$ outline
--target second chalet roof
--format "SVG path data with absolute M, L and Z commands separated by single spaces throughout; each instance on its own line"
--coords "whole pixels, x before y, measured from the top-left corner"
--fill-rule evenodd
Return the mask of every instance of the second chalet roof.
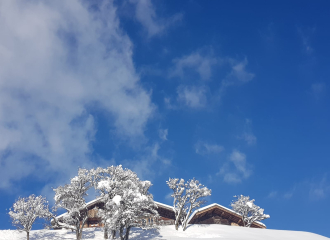
M 188 224 L 192 220 L 194 216 L 201 212 L 214 207 L 217 207 L 227 212 L 240 218 L 242 217 L 241 214 L 238 213 L 234 211 L 233 210 L 216 203 L 215 203 L 208 205 L 204 207 L 198 209 L 194 211 L 188 220 Z M 266 227 L 266 225 L 258 221 L 255 222 L 255 223 L 264 227 Z

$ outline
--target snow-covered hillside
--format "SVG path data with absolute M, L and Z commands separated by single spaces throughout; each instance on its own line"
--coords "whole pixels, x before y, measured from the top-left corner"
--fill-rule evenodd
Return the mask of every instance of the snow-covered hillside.
M 221 225 L 190 225 L 186 231 L 175 231 L 174 226 L 164 226 L 159 229 L 159 231 L 153 230 L 149 230 L 133 229 L 129 239 L 136 240 L 146 240 L 150 239 L 161 240 L 173 240 L 196 239 L 210 239 L 233 240 L 323 240 L 330 239 L 316 234 L 305 232 L 291 231 L 247 228 Z M 75 234 L 69 230 L 34 230 L 36 231 L 31 231 L 30 240 L 63 240 L 61 239 L 71 240 L 75 240 Z M 25 232 L 20 233 L 13 230 L 0 230 L 0 240 L 22 240 L 26 239 Z M 83 239 L 103 240 L 103 234 L 102 229 L 96 228 L 84 229 Z

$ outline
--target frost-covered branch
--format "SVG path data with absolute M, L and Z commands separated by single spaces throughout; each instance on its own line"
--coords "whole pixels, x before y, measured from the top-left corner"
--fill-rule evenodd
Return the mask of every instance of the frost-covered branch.
M 193 179 L 186 182 L 185 183 L 184 179 L 176 179 L 178 178 L 172 179 L 170 178 L 167 182 L 168 186 L 173 190 L 173 194 L 171 195 L 173 198 L 173 205 L 175 213 L 175 229 L 178 230 L 179 225 L 181 222 L 184 230 L 186 229 L 190 215 L 191 215 L 192 211 L 200 207 L 200 206 L 206 202 L 201 198 L 211 195 L 211 190 L 198 182 L 200 181 Z
M 84 225 L 88 218 L 88 211 L 84 197 L 87 196 L 87 192 L 92 186 L 91 182 L 92 178 L 88 170 L 84 169 L 79 169 L 76 177 L 72 178 L 70 184 L 64 185 L 66 186 L 61 186 L 56 189 L 54 189 L 55 193 L 55 210 L 59 208 L 65 209 L 68 212 L 62 216 L 61 219 L 53 219 L 53 223 L 57 225 L 56 226 L 74 230 L 76 233 L 76 239 L 80 240 L 82 236 L 82 230 Z
M 233 196 L 237 198 L 237 200 L 232 202 L 231 205 L 233 210 L 238 213 L 242 216 L 243 225 L 246 227 L 250 227 L 254 222 L 263 220 L 269 218 L 270 218 L 270 216 L 266 214 L 264 214 L 264 209 L 263 209 L 258 206 L 254 204 L 254 199 L 250 200 L 250 196 L 245 196 L 242 195 L 238 196 Z
M 128 239 L 130 230 L 133 227 L 145 227 L 145 219 L 157 218 L 158 214 L 156 210 L 157 207 L 154 202 L 152 195 L 148 192 L 152 182 L 146 181 L 141 181 L 134 172 L 128 169 L 123 169 L 121 165 L 118 166 L 112 166 L 105 169 L 99 168 L 91 170 L 91 174 L 94 175 L 94 186 L 100 193 L 100 197 L 104 204 L 104 208 L 99 210 L 98 213 L 104 223 L 105 237 L 106 239 L 108 236 L 108 232 L 114 233 L 115 231 L 119 232 L 121 240 Z
M 27 239 L 29 240 L 29 233 L 34 223 L 37 218 L 48 218 L 50 214 L 49 211 L 49 207 L 48 203 L 44 197 L 40 196 L 31 195 L 26 198 L 20 198 L 14 203 L 12 208 L 10 209 L 9 214 L 12 220 L 12 224 L 17 227 L 18 230 L 27 232 Z

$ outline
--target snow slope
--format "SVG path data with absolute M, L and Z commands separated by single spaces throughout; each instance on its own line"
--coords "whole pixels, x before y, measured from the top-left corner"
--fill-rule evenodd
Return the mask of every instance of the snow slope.
M 130 240 L 146 240 L 150 239 L 159 240 L 169 240 L 200 239 L 238 240 L 323 240 L 330 239 L 316 234 L 305 232 L 291 231 L 247 228 L 221 225 L 190 225 L 184 233 L 183 230 L 175 231 L 174 226 L 164 226 L 159 229 L 159 231 L 155 230 L 149 230 L 133 229 L 130 235 Z M 62 239 L 67 240 L 75 240 L 75 234 L 69 230 L 36 230 L 31 232 L 30 237 L 31 240 L 43 239 L 41 240 L 58 240 Z M 24 232 L 20 233 L 13 230 L 0 230 L 0 240 L 22 240 L 26 239 L 26 235 Z M 85 229 L 83 239 L 102 240 L 103 238 L 103 233 L 101 228 L 90 228 L 89 229 Z

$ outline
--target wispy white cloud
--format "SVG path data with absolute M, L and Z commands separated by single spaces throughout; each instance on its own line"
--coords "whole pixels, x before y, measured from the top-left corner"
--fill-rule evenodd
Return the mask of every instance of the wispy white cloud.
M 242 136 L 241 137 L 246 141 L 248 145 L 254 145 L 256 143 L 257 139 L 253 133 L 250 133 L 244 132 Z
M 148 35 L 148 37 L 151 37 L 163 34 L 168 28 L 178 23 L 182 20 L 183 15 L 180 13 L 174 15 L 168 18 L 160 18 L 156 13 L 155 7 L 152 2 L 151 0 L 129 0 L 129 2 L 135 5 L 135 14 L 136 20 L 140 22 L 140 23 L 145 29 Z
M 252 80 L 255 76 L 255 74 L 251 73 L 246 70 L 246 65 L 247 67 L 248 61 L 246 57 L 243 61 L 239 61 L 235 59 L 229 58 L 228 61 L 230 63 L 231 67 L 231 71 L 222 82 L 222 87 L 225 88 L 228 86 L 237 84 L 241 84 L 246 83 Z
M 182 85 L 178 87 L 177 92 L 178 96 L 177 97 L 177 101 L 182 104 L 186 106 L 191 108 L 198 109 L 205 107 L 207 103 L 207 96 L 206 98 L 207 89 L 203 86 L 184 86 Z
M 311 28 L 306 28 L 304 29 L 300 27 L 298 27 L 297 30 L 299 35 L 300 35 L 302 43 L 303 52 L 310 55 L 311 54 L 315 51 L 314 50 L 311 43 L 311 37 L 314 33 L 316 29 L 315 27 Z
M 316 180 L 315 179 L 309 182 L 309 196 L 311 200 L 318 200 L 325 199 L 328 195 L 330 192 L 330 184 L 327 179 L 327 178 L 326 174 L 322 179 L 318 181 Z
M 287 192 L 282 196 L 286 199 L 291 199 L 292 198 L 294 194 L 294 190 L 291 190 Z
M 249 145 L 253 145 L 256 144 L 257 140 L 256 136 L 253 134 L 252 127 L 252 121 L 249 119 L 245 119 L 244 130 L 243 134 L 237 138 L 242 139 Z
M 276 191 L 272 191 L 268 194 L 267 198 L 275 198 L 277 196 L 278 192 Z
M 0 159 L 1 163 L 0 188 L 7 188 L 11 182 L 32 174 L 45 176 L 50 171 L 60 171 L 64 173 L 76 171 L 76 167 L 92 164 L 88 159 L 93 151 L 91 144 L 94 139 L 96 129 L 94 117 L 89 110 L 93 107 L 104 112 L 118 136 L 129 139 L 142 138 L 146 124 L 153 114 L 155 107 L 151 102 L 150 93 L 141 86 L 132 61 L 132 43 L 120 27 L 115 8 L 111 2 L 99 5 L 98 18 L 82 1 L 66 1 L 41 2 L 29 1 L 6 1 L 1 3 L 0 14 L 0 28 L 2 37 L 0 39 L 0 137 Z
M 232 184 L 241 183 L 242 181 L 241 176 L 240 178 L 239 174 L 231 172 L 226 172 L 228 173 L 224 173 L 223 180 L 228 183 Z
M 244 178 L 248 178 L 251 175 L 252 171 L 247 167 L 246 160 L 246 155 L 242 153 L 237 150 L 234 150 L 230 156 L 230 160 L 235 166 L 239 173 L 240 172 L 243 176 Z
M 167 194 L 166 193 L 165 200 L 169 201 L 173 199 L 171 195 L 174 193 L 170 192 Z
M 179 86 L 177 91 L 178 93 L 177 102 L 169 97 L 165 97 L 165 103 L 168 109 L 178 109 L 178 103 L 192 108 L 199 109 L 205 106 L 208 100 L 212 100 L 211 103 L 220 98 L 225 91 L 230 86 L 240 85 L 250 81 L 254 78 L 254 74 L 246 70 L 248 63 L 247 58 L 241 61 L 233 58 L 215 56 L 212 47 L 204 47 L 190 53 L 190 54 L 177 58 L 173 59 L 173 65 L 169 70 L 169 78 L 177 77 L 184 80 L 187 79 L 192 84 L 189 86 Z M 209 90 L 208 85 L 208 81 L 212 81 L 214 73 L 219 70 L 222 66 L 224 71 L 228 71 L 228 72 L 222 80 L 218 91 Z M 243 138 L 250 138 L 249 142 L 254 142 L 253 135 L 247 135 Z M 228 65 L 230 67 L 229 71 L 227 69 Z M 192 86 L 193 83 L 196 86 Z
M 218 175 L 219 175 L 223 176 L 223 180 L 228 183 L 238 183 L 243 182 L 241 181 L 250 177 L 252 173 L 251 167 L 247 164 L 246 157 L 246 155 L 237 150 L 233 150 L 229 157 L 229 161 L 226 162 L 222 167 L 218 173 Z
M 165 97 L 164 100 L 164 104 L 167 109 L 169 109 L 174 110 L 178 108 L 178 106 L 173 103 L 173 100 L 169 97 Z
M 212 154 L 216 154 L 220 153 L 224 151 L 224 147 L 220 145 L 216 144 L 210 144 L 205 142 L 199 141 L 195 144 L 195 152 L 198 154 L 203 155 Z
M 285 190 L 283 194 L 280 194 L 280 196 L 287 200 L 291 199 L 295 196 L 301 196 L 312 201 L 318 201 L 323 200 L 329 197 L 330 191 L 330 184 L 327 178 L 327 174 L 324 174 L 322 178 L 318 177 L 311 178 L 294 184 L 290 190 L 286 191 Z
M 170 167 L 172 163 L 171 159 L 168 158 L 159 153 L 161 147 L 160 143 L 157 142 L 151 146 L 146 147 L 143 153 L 138 155 L 135 159 L 128 159 L 124 161 L 123 160 L 123 165 L 126 166 L 138 174 L 138 176 L 142 179 L 146 179 L 151 180 L 155 178 L 157 176 L 163 173 L 164 170 Z
M 159 131 L 159 135 L 160 139 L 164 140 L 162 141 L 167 141 L 168 140 L 167 137 L 168 133 L 168 129 L 160 129 Z
M 187 78 L 186 75 L 189 72 L 195 72 L 199 75 L 202 80 L 209 80 L 212 76 L 212 69 L 215 65 L 219 63 L 219 59 L 215 58 L 212 54 L 208 52 L 203 54 L 201 50 L 192 53 L 188 55 L 173 60 L 174 66 L 170 71 L 169 77 L 175 77 L 175 76 L 179 77 L 183 79 Z

